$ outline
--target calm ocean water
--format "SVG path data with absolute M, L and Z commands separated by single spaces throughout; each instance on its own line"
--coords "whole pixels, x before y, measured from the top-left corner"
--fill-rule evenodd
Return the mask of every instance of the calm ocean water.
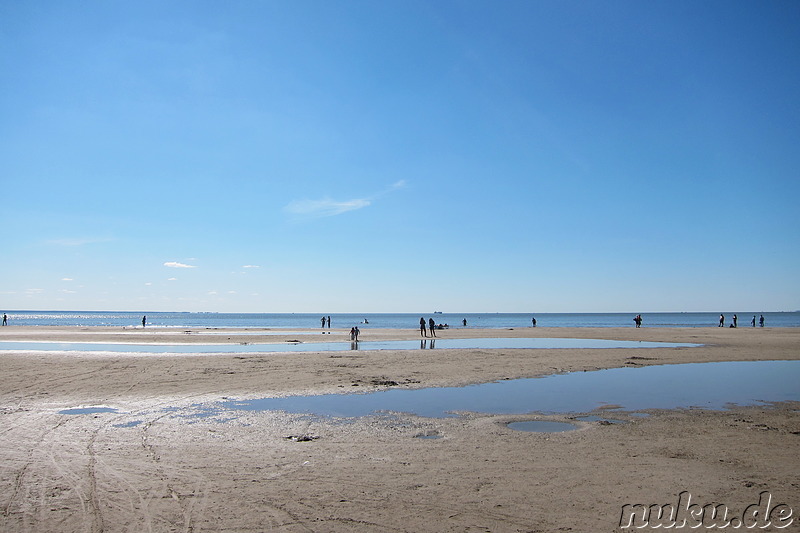
M 23 311 L 8 311 L 9 325 L 26 326 L 92 326 L 141 327 L 142 316 L 147 315 L 147 327 L 195 328 L 320 328 L 322 314 L 304 313 L 229 313 L 121 312 Z M 467 328 L 516 328 L 531 327 L 534 316 L 539 327 L 634 327 L 634 313 L 548 313 L 536 314 L 514 313 L 426 313 L 422 314 L 400 313 L 331 314 L 331 328 L 349 328 L 357 324 L 361 329 L 378 328 L 418 329 L 419 317 L 432 318 L 438 324 L 447 324 L 452 328 L 463 328 L 463 319 L 467 321 Z M 719 313 L 642 313 L 644 327 L 714 327 L 719 323 Z M 753 316 L 758 319 L 763 313 L 766 327 L 800 327 L 800 312 L 737 312 L 739 327 L 749 327 Z M 724 312 L 726 326 L 730 326 L 733 312 Z

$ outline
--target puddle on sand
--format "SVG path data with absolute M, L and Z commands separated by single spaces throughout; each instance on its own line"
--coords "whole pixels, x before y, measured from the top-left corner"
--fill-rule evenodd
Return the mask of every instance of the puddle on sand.
M 511 429 L 529 432 L 544 432 L 548 433 L 569 431 L 578 429 L 578 426 L 566 422 L 546 421 L 538 420 L 536 421 L 524 421 L 512 422 L 506 425 Z
M 627 411 L 699 407 L 709 409 L 723 409 L 731 405 L 753 405 L 765 402 L 800 401 L 800 388 L 797 384 L 800 373 L 800 361 L 761 361 L 749 362 L 701 363 L 619 368 L 494 382 L 462 387 L 414 389 L 392 389 L 368 393 L 297 396 L 221 402 L 222 408 L 257 411 L 271 410 L 334 417 L 359 417 L 390 412 L 409 413 L 424 417 L 437 418 L 452 416 L 457 412 L 473 412 L 495 414 L 524 414 L 534 412 L 559 414 L 570 413 L 589 413 L 610 404 Z
M 135 427 L 143 423 L 144 422 L 140 420 L 136 420 L 128 422 L 124 423 L 116 424 L 111 425 L 116 428 L 126 428 Z
M 91 414 L 102 413 L 116 413 L 119 411 L 117 409 L 108 407 L 88 407 L 84 408 L 75 408 L 65 409 L 58 411 L 58 414 L 75 415 Z
M 294 342 L 288 341 L 284 343 L 200 344 L 139 344 L 117 343 L 41 342 L 6 341 L 0 342 L 0 350 L 29 351 L 59 351 L 139 353 L 232 353 L 285 352 L 323 352 L 385 350 L 450 349 L 591 349 L 614 348 L 668 348 L 701 346 L 698 344 L 596 339 L 548 338 L 475 338 L 473 339 L 430 339 L 398 341 L 320 342 Z

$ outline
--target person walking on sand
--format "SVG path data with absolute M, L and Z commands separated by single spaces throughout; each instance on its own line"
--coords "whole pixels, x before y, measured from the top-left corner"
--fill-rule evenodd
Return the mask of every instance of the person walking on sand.
M 723 314 L 720 315 L 719 323 L 718 327 L 724 327 L 724 324 L 725 318 Z
M 142 327 L 144 328 L 146 325 L 146 316 L 147 315 L 143 316 L 142 321 Z
M 360 330 L 357 325 L 354 328 L 354 339 L 357 343 L 359 339 Z
M 435 330 L 435 323 L 432 317 L 429 320 L 429 328 L 432 337 L 436 337 Z
M 426 330 L 426 324 L 425 320 L 422 316 L 420 319 L 420 332 L 421 336 L 427 337 Z

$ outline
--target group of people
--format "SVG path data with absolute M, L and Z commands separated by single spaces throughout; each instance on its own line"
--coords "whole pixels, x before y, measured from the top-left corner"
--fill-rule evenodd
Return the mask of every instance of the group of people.
M 435 331 L 436 327 L 435 321 L 431 318 L 427 321 L 428 327 L 432 337 L 436 337 Z M 423 316 L 420 319 L 420 333 L 422 337 L 427 337 L 426 328 L 426 322 Z
M 353 341 L 358 341 L 358 337 L 360 333 L 359 327 L 355 326 L 351 328 L 350 335 L 350 340 Z
M 733 314 L 731 323 L 729 327 L 732 328 L 738 328 L 738 316 L 735 314 Z M 720 314 L 720 317 L 718 327 L 725 327 L 725 318 L 724 314 Z M 765 323 L 765 319 L 762 313 L 758 319 L 758 323 L 760 327 L 764 327 Z M 756 327 L 756 315 L 753 315 L 751 322 L 751 327 Z
M 326 324 L 328 329 L 330 329 L 331 325 L 331 317 L 329 316 L 322 316 L 321 319 L 321 328 L 326 328 Z
M 634 318 L 635 326 L 636 328 L 640 328 L 643 320 L 641 314 L 637 314 Z

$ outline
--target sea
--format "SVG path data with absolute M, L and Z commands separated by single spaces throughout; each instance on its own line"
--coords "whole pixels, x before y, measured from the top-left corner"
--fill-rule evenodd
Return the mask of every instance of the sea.
M 643 320 L 642 327 L 676 328 L 681 327 L 718 327 L 720 312 L 657 313 L 463 313 L 442 312 L 414 313 L 222 313 L 200 312 L 147 312 L 67 311 L 6 311 L 9 326 L 77 326 L 142 327 L 142 316 L 147 316 L 146 327 L 161 328 L 204 328 L 213 329 L 236 328 L 266 328 L 279 329 L 320 328 L 322 316 L 331 317 L 331 328 L 349 328 L 357 325 L 361 329 L 418 329 L 420 317 L 454 328 L 504 329 L 532 327 L 532 319 L 535 318 L 537 327 L 634 327 L 634 315 L 641 314 Z M 765 320 L 765 327 L 800 327 L 800 311 L 788 312 L 751 312 L 736 312 L 739 327 L 751 327 L 751 320 L 755 315 L 757 327 L 762 314 Z M 734 312 L 724 312 L 726 328 L 731 325 Z

